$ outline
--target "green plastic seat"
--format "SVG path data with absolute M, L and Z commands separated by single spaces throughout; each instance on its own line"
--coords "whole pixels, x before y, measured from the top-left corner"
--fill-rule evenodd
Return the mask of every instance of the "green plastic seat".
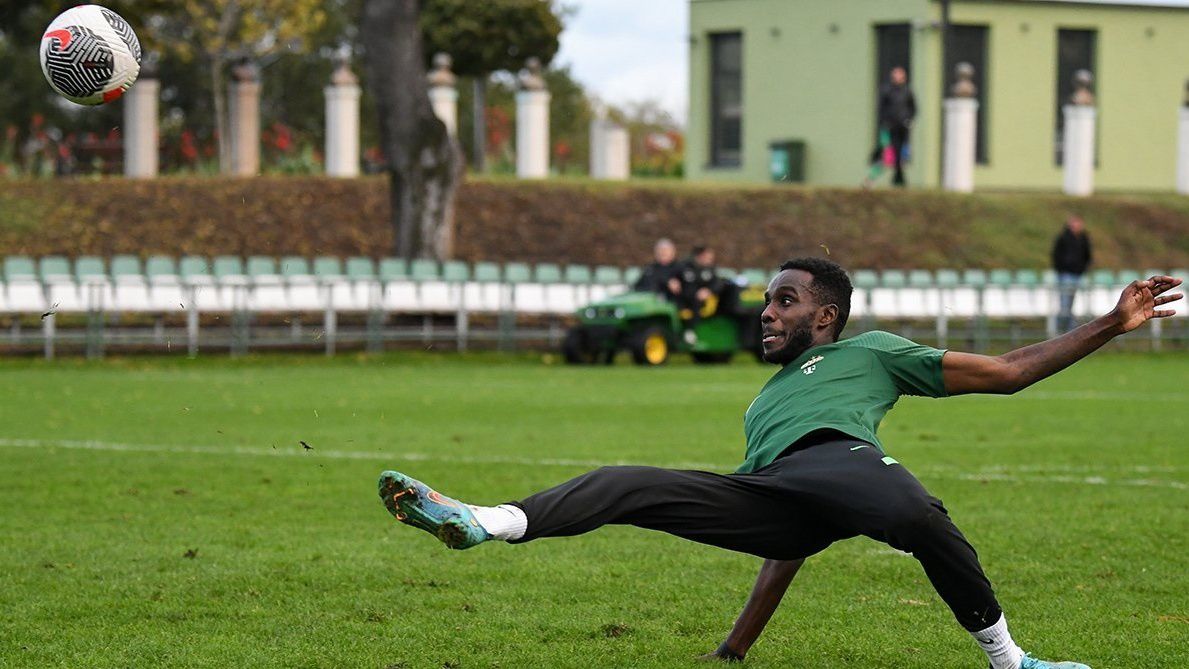
M 1181 268 L 1179 269 L 1173 269 L 1169 271 L 1169 276 L 1182 279 L 1189 282 L 1189 268 Z M 1178 309 L 1184 309 L 1184 304 L 1178 304 Z M 1189 298 L 1182 298 L 1185 299 L 1189 299 Z M 1182 286 L 1183 289 L 1184 284 Z
M 43 281 L 51 277 L 58 278 L 67 277 L 71 276 L 71 272 L 70 263 L 68 259 L 62 256 L 47 256 L 41 258 L 38 264 L 39 276 Z
M 285 277 L 307 276 L 311 274 L 309 263 L 307 259 L 301 256 L 285 256 L 280 261 L 280 273 Z
M 638 267 L 630 267 L 625 269 L 623 275 L 623 280 L 626 285 L 630 286 L 634 286 L 640 278 L 642 273 L 642 269 Z
M 757 268 L 749 268 L 743 270 L 741 274 L 746 279 L 748 284 L 753 285 L 760 285 L 767 286 L 772 274 L 765 269 Z
M 4 259 L 4 276 L 5 280 L 9 281 L 21 279 L 27 280 L 32 279 L 36 276 L 36 267 L 34 262 L 29 256 L 9 256 Z
M 910 287 L 919 288 L 931 288 L 936 286 L 937 282 L 931 272 L 927 270 L 921 270 L 911 270 L 908 274 L 907 279 L 907 283 Z
M 1176 276 L 1170 274 L 1165 270 L 1148 268 L 1143 271 L 1142 277 L 1146 279 L 1155 276 L 1164 276 L 1162 275 Z
M 936 285 L 943 288 L 952 288 L 961 284 L 960 275 L 957 270 L 949 269 L 940 269 L 935 273 Z
M 988 280 L 991 285 L 1001 287 L 1013 285 L 1014 282 L 1011 270 L 1003 269 L 997 269 L 991 271 L 988 276 Z
M 1022 269 L 1016 271 L 1013 278 L 1015 284 L 1027 287 L 1034 287 L 1041 285 L 1041 279 L 1038 271 L 1029 269 Z
M 213 266 L 214 275 L 218 278 L 241 277 L 245 275 L 245 273 L 242 259 L 237 256 L 219 256 L 214 259 Z
M 589 284 L 593 282 L 593 273 L 589 266 L 583 265 L 566 265 L 563 275 L 563 278 L 566 283 L 575 284 Z
M 512 283 L 523 283 L 530 282 L 532 278 L 531 271 L 527 264 L 514 262 L 505 265 L 504 270 L 505 281 Z
M 892 269 L 890 270 L 884 270 L 881 274 L 881 286 L 887 288 L 902 288 L 908 285 L 907 276 L 904 271 Z
M 142 269 L 140 260 L 137 256 L 129 255 L 117 255 L 112 258 L 110 270 L 112 276 L 117 278 L 121 277 L 138 276 L 142 275 Z
M 853 286 L 857 288 L 870 289 L 878 286 L 880 284 L 878 275 L 875 271 L 871 270 L 860 269 L 853 272 L 852 280 Z
M 470 269 L 466 262 L 454 260 L 455 261 L 445 261 L 442 265 L 442 277 L 445 281 L 452 282 L 464 282 L 470 279 Z
M 623 283 L 623 273 L 620 268 L 613 266 L 602 265 L 595 268 L 594 273 L 594 281 L 599 284 L 606 285 L 615 285 Z
M 724 280 L 732 280 L 739 276 L 739 272 L 736 268 L 728 267 L 716 267 L 716 273 L 718 277 Z
M 1043 285 L 1052 286 L 1056 284 L 1057 280 L 1057 275 L 1055 271 L 1051 269 L 1047 269 L 1041 272 L 1041 281 Z
M 1123 285 L 1131 283 L 1132 281 L 1141 280 L 1149 276 L 1141 275 L 1139 271 L 1133 270 L 1122 270 L 1118 272 L 1117 279 L 1119 285 Z
M 93 256 L 83 256 L 76 259 L 74 268 L 76 278 L 80 280 L 93 279 L 101 279 L 106 278 L 107 273 L 103 259 Z
M 387 257 L 380 260 L 378 270 L 379 275 L 382 280 L 387 281 L 406 279 L 410 276 L 407 261 L 401 258 Z
M 1103 286 L 1112 286 L 1116 284 L 1115 272 L 1105 269 L 1100 269 L 1094 271 L 1091 275 L 1091 281 L 1094 285 Z
M 278 275 L 278 270 L 275 258 L 268 256 L 250 256 L 247 261 L 247 275 L 254 277 Z
M 962 271 L 961 280 L 962 284 L 973 287 L 982 287 L 988 284 L 988 277 L 986 271 L 979 269 L 968 269 Z
M 347 259 L 345 268 L 347 276 L 353 279 L 370 279 L 376 277 L 376 267 L 374 262 L 371 258 L 355 256 Z
M 314 259 L 313 266 L 313 274 L 321 278 L 340 277 L 344 275 L 344 271 L 342 261 L 338 257 L 328 256 L 320 256 Z
M 409 276 L 416 281 L 432 281 L 440 278 L 440 271 L 437 261 L 426 259 L 417 259 L 410 262 L 409 272 Z
M 475 281 L 485 283 L 498 283 L 501 279 L 501 268 L 497 263 L 489 262 L 477 262 L 474 266 L 473 277 Z
M 150 278 L 161 276 L 174 276 L 178 274 L 178 269 L 174 257 L 155 255 L 148 258 L 145 267 L 145 273 Z
M 184 278 L 201 278 L 211 276 L 211 269 L 209 261 L 205 257 L 199 256 L 190 255 L 182 257 L 179 264 L 180 275 Z
M 535 266 L 534 279 L 536 283 L 562 283 L 562 272 L 558 265 L 551 263 L 542 263 Z

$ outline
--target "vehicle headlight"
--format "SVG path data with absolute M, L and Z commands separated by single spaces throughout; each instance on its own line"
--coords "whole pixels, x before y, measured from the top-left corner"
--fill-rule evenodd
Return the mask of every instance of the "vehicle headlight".
M 617 319 L 621 319 L 625 317 L 626 311 L 622 308 L 616 308 L 613 315 Z
M 585 309 L 585 316 L 590 319 L 595 319 L 597 315 L 597 311 L 594 307 Z

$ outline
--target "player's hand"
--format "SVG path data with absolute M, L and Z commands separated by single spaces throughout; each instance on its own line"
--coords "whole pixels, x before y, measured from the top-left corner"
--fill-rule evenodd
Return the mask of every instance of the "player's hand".
M 1165 295 L 1166 292 L 1182 284 L 1182 279 L 1166 276 L 1154 276 L 1149 279 L 1134 281 L 1123 290 L 1113 313 L 1117 319 L 1121 333 L 1130 332 L 1151 319 L 1173 316 L 1176 312 L 1171 309 L 1158 309 L 1157 307 L 1182 299 L 1182 294 Z

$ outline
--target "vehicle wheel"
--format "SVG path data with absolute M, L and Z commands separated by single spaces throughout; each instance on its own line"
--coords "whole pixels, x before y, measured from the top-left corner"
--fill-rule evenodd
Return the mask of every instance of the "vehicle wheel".
M 725 353 L 717 353 L 695 352 L 691 354 L 695 362 L 701 364 L 724 364 L 729 362 L 732 358 L 733 354 L 729 352 Z
M 567 333 L 562 344 L 562 352 L 564 360 L 569 364 L 594 364 L 598 354 L 591 349 L 585 332 L 580 328 L 571 328 Z
M 659 326 L 650 326 L 637 331 L 632 336 L 629 347 L 635 364 L 655 366 L 663 364 L 667 361 L 671 347 L 668 337 L 664 329 Z

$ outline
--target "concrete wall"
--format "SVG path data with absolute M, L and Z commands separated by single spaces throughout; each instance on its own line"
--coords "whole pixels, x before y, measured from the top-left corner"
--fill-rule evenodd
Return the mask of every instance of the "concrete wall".
M 871 144 L 874 120 L 875 24 L 913 22 L 912 84 L 920 110 L 912 138 L 913 162 L 906 173 L 911 186 L 937 186 L 940 180 L 941 76 L 938 2 L 924 0 L 690 0 L 690 106 L 686 156 L 687 178 L 760 183 L 768 181 L 768 142 L 803 138 L 807 143 L 806 179 L 810 184 L 855 186 L 862 178 Z M 976 188 L 1061 188 L 1062 173 L 1053 158 L 1057 29 L 1098 29 L 1096 91 L 1099 97 L 1099 166 L 1094 180 L 1100 190 L 1172 190 L 1174 185 L 1177 111 L 1189 72 L 1189 11 L 1164 8 L 1002 0 L 956 0 L 951 11 L 953 23 L 988 25 L 988 164 L 976 167 Z M 743 164 L 736 168 L 709 167 L 710 62 L 708 33 L 736 30 L 743 32 Z

